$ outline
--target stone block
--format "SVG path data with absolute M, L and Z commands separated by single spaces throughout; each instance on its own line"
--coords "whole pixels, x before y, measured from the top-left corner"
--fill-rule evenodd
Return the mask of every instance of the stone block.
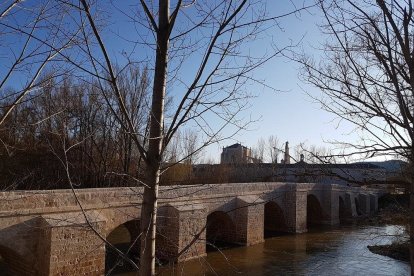
M 169 261 L 183 261 L 199 257 L 206 255 L 205 232 L 207 214 L 206 209 L 203 205 L 187 203 L 182 205 L 168 205 L 164 206 L 159 209 L 157 225 L 157 238 L 156 242 L 157 252 L 158 259 Z

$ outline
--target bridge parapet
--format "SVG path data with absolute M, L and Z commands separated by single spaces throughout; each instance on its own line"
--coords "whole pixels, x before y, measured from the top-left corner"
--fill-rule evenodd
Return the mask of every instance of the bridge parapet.
M 0 254 L 11 261 L 18 255 L 21 264 L 9 265 L 20 275 L 33 275 L 86 274 L 103 275 L 105 267 L 105 244 L 103 240 L 118 226 L 134 221 L 139 221 L 143 189 L 139 188 L 109 188 L 99 189 L 40 191 L 13 191 L 0 193 Z M 209 214 L 220 211 L 223 219 L 229 218 L 229 230 L 220 234 L 222 238 L 228 236 L 231 241 L 239 244 L 252 245 L 263 241 L 265 210 L 266 203 L 274 202 L 284 218 L 287 231 L 295 233 L 307 232 L 309 213 L 309 197 L 314 195 L 321 208 L 319 214 L 321 223 L 334 224 L 339 222 L 340 197 L 348 215 L 355 216 L 360 212 L 370 214 L 377 210 L 378 193 L 374 190 L 367 190 L 337 185 L 305 183 L 232 183 L 230 184 L 217 184 L 182 186 L 169 186 L 160 188 L 157 251 L 160 258 L 177 261 L 192 259 L 206 254 L 207 220 Z M 79 202 L 85 212 L 81 211 Z M 91 225 L 96 232 L 91 231 Z

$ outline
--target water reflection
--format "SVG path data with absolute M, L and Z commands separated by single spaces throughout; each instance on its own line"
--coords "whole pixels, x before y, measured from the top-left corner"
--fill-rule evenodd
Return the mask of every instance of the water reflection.
M 177 265 L 173 267 L 159 268 L 160 275 L 409 275 L 409 264 L 386 257 L 374 254 L 367 249 L 367 245 L 388 244 L 396 238 L 392 235 L 402 235 L 402 229 L 395 226 L 372 227 L 350 226 L 342 226 L 337 228 L 314 229 L 308 233 L 297 235 L 286 235 L 267 239 L 265 243 L 254 246 L 229 249 L 222 252 L 211 252 L 206 258 Z
M 403 228 L 396 226 L 383 226 L 379 227 L 371 226 L 341 226 L 334 228 L 321 228 L 313 229 L 307 233 L 295 235 L 284 235 L 266 239 L 264 243 L 249 247 L 239 247 L 221 251 L 209 252 L 207 257 L 179 264 L 158 268 L 159 275 L 265 275 L 382 275 L 409 275 L 410 270 L 409 264 L 372 253 L 367 249 L 367 245 L 375 245 L 388 244 L 404 234 Z M 0 257 L 0 275 L 4 275 L 5 269 Z M 135 272 L 116 274 L 127 276 L 138 274 Z

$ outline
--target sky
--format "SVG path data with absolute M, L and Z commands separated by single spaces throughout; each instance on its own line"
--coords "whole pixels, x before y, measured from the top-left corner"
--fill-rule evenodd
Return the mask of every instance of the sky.
M 227 146 L 237 141 L 248 147 L 253 147 L 257 144 L 257 140 L 262 137 L 266 140 L 270 135 L 275 135 L 282 142 L 288 141 L 291 147 L 303 143 L 310 145 L 323 146 L 327 148 L 335 148 L 329 141 L 355 141 L 359 138 L 354 131 L 354 127 L 349 123 L 339 120 L 332 114 L 321 109 L 319 104 L 307 94 L 317 97 L 321 97 L 321 92 L 316 88 L 302 81 L 300 77 L 300 65 L 286 57 L 280 57 L 269 62 L 263 68 L 257 72 L 265 80 L 266 84 L 281 91 L 277 92 L 265 88 L 257 87 L 259 96 L 252 101 L 251 115 L 260 117 L 259 121 L 252 126 L 250 131 L 246 131 L 236 136 L 234 140 L 221 143 L 209 152 L 213 158 L 219 159 L 220 147 Z M 300 43 L 299 47 L 295 48 L 294 51 L 307 54 L 317 59 L 320 54 L 320 49 L 326 38 L 318 26 L 322 24 L 322 16 L 316 7 L 311 9 L 296 16 L 290 16 L 279 21 L 284 31 L 275 30 L 275 42 L 281 45 L 287 45 L 291 40 L 293 44 Z M 268 11 L 272 13 L 291 9 L 292 5 L 287 1 L 268 1 Z M 261 46 L 265 48 L 266 44 Z
M 276 136 L 280 142 L 289 141 L 291 147 L 303 142 L 308 145 L 331 147 L 328 141 L 356 141 L 358 137 L 351 124 L 339 120 L 328 112 L 321 110 L 320 105 L 313 100 L 307 93 L 317 98 L 322 94 L 316 88 L 302 81 L 300 77 L 300 65 L 286 57 L 278 57 L 271 60 L 253 73 L 259 79 L 263 80 L 267 87 L 258 84 L 252 84 L 248 88 L 256 97 L 248 101 L 251 107 L 240 115 L 246 118 L 251 118 L 258 121 L 249 126 L 248 130 L 240 132 L 229 140 L 222 141 L 205 149 L 203 153 L 204 159 L 212 159 L 219 163 L 221 148 L 237 142 L 254 149 L 259 138 L 267 139 L 270 135 Z M 247 50 L 255 54 L 265 53 L 269 50 L 272 42 L 281 47 L 291 44 L 298 44 L 293 50 L 297 52 L 302 52 L 317 59 L 321 53 L 320 49 L 327 37 L 323 35 L 318 26 L 322 23 L 323 17 L 316 7 L 284 18 L 277 21 L 280 25 L 267 30 L 265 36 L 254 42 L 253 47 Z M 130 24 L 130 20 L 121 12 L 112 6 L 107 2 L 98 2 L 109 12 L 102 17 L 107 15 L 111 18 L 108 25 L 112 31 L 103 34 L 103 39 L 108 48 L 110 54 L 120 59 L 116 62 L 124 62 L 121 53 L 128 51 L 135 60 L 146 60 L 150 54 L 139 45 L 126 42 L 130 40 L 138 39 L 137 34 L 144 40 L 151 40 L 151 34 L 139 25 Z M 273 1 L 267 0 L 266 5 L 266 10 L 270 17 L 292 11 L 296 7 L 313 4 L 312 0 L 293 0 Z M 112 2 L 121 10 L 133 12 L 136 1 L 124 1 L 122 2 Z M 192 76 L 196 68 L 192 67 L 193 60 L 188 60 L 182 72 L 184 76 Z M 172 89 L 180 90 L 179 84 Z M 272 87 L 278 90 L 277 93 L 268 87 Z M 28 1 L 34 5 L 37 1 Z M 224 131 L 224 136 L 229 132 Z

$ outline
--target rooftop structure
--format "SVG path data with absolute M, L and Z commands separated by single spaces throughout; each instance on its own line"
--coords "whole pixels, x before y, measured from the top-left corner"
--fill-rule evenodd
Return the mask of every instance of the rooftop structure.
M 237 143 L 230 146 L 223 148 L 223 150 L 221 154 L 221 164 L 243 164 L 254 163 L 258 163 L 261 162 L 257 159 L 252 157 L 252 150 L 244 146 L 239 143 Z

